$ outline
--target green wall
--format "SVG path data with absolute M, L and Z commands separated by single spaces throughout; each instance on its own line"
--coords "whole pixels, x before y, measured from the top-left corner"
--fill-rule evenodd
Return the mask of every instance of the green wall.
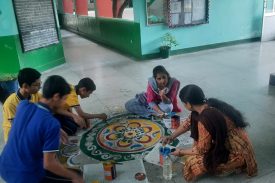
M 11 0 L 6 1 L 2 0 L 0 0 L 0 76 L 8 73 L 13 74 L 18 72 L 20 66 L 19 65 L 19 60 L 15 44 L 15 39 L 13 35 L 18 34 L 17 27 L 14 15 L 14 13 Z
M 18 57 L 20 58 L 19 60 L 20 66 L 21 68 L 30 67 L 38 69 L 40 71 L 44 71 L 64 63 L 65 61 L 62 43 L 56 44 L 51 45 L 46 47 L 34 50 L 27 52 L 22 52 L 22 50 L 20 40 L 18 35 L 17 34 L 14 38 L 16 44 Z
M 146 25 L 146 19 L 145 0 L 134 0 L 135 14 L 135 18 L 140 21 L 142 55 L 150 54 L 159 52 L 159 47 L 161 43 L 161 37 L 168 32 L 175 36 L 179 44 L 178 46 L 173 48 L 173 50 L 180 50 L 188 48 L 193 48 L 236 41 L 256 38 L 260 38 L 261 36 L 263 13 L 263 6 L 264 0 L 210 0 L 209 17 L 209 23 L 190 27 L 182 27 L 170 29 L 164 24 L 149 26 Z
M 0 36 L 0 80 L 3 74 L 11 73 L 9 74 L 16 74 L 19 70 L 20 68 L 16 45 L 15 36 Z
M 165 24 L 161 24 L 149 26 L 146 25 L 146 11 L 145 0 L 133 0 L 134 14 L 134 22 L 118 19 L 97 18 L 67 14 L 59 14 L 59 18 L 60 22 L 65 28 L 77 33 L 88 38 L 112 47 L 125 53 L 140 58 L 150 58 L 150 55 L 158 56 L 159 51 L 159 47 L 161 43 L 161 37 L 168 32 L 175 36 L 179 44 L 177 47 L 172 48 L 173 53 L 180 53 L 189 50 L 197 50 L 233 44 L 245 41 L 253 41 L 258 40 L 261 36 L 264 6 L 264 0 L 210 0 L 209 15 L 209 23 L 195 26 L 185 27 L 181 27 L 170 29 Z
M 140 32 L 140 27 L 139 23 L 131 21 L 119 19 L 97 18 L 90 17 L 86 16 L 80 16 L 69 14 L 59 14 L 60 23 L 63 27 L 79 34 L 90 39 L 101 43 L 105 45 L 109 46 L 129 55 L 133 56 L 138 58 L 141 57 Z
M 33 51 L 23 52 L 22 49 L 18 33 L 18 30 L 15 15 L 13 7 L 12 0 L 0 0 L 0 77 L 4 74 L 9 73 L 13 74 L 18 72 L 20 68 L 29 67 L 35 68 L 41 71 L 43 71 L 53 67 L 61 64 L 65 62 L 65 58 L 64 56 L 62 42 L 60 38 L 60 44 L 56 44 L 34 50 Z M 59 25 L 58 26 L 58 33 L 60 37 Z

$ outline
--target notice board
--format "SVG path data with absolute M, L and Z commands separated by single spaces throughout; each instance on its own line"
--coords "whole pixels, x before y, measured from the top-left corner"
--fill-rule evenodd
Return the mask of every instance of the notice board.
M 54 11 L 53 0 L 13 0 L 13 2 L 19 33 L 20 38 L 23 51 L 25 52 L 55 44 L 59 43 L 59 38 L 58 36 L 56 20 Z
M 209 0 L 168 0 L 168 9 L 167 13 L 168 21 L 168 26 L 172 28 L 174 27 L 187 26 L 191 26 L 201 24 L 208 23 Z

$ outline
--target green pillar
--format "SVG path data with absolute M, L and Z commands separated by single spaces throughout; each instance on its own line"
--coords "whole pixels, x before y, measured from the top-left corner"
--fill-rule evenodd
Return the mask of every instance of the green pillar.
M 54 44 L 41 48 L 26 52 L 23 52 L 16 19 L 15 15 L 15 11 L 13 5 L 12 0 L 1 0 L 0 3 L 0 80 L 7 75 L 16 75 L 18 71 L 22 68 L 27 67 L 31 67 L 41 71 L 43 71 L 53 67 L 61 64 L 65 62 L 64 54 L 63 49 L 60 33 L 59 26 L 57 22 L 57 29 L 59 37 L 60 42 L 58 44 Z M 55 16 L 57 15 L 55 7 Z M 56 21 L 58 18 L 56 16 Z

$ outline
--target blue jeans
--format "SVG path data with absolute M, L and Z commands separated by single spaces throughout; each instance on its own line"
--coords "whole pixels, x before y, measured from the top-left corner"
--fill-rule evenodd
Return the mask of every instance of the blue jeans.
M 7 81 L 0 81 L 0 99 L 1 103 L 5 103 L 4 102 L 9 95 L 17 91 L 19 87 L 18 86 L 18 81 L 16 80 L 11 80 Z

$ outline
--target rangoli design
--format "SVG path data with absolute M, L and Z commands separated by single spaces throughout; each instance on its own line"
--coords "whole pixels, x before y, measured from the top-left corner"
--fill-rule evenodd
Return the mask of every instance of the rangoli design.
M 160 141 L 162 136 L 167 135 L 171 133 L 160 120 L 153 120 L 130 114 L 126 114 L 113 117 L 107 120 L 107 122 L 101 122 L 97 124 L 91 129 L 82 136 L 80 143 L 80 148 L 83 153 L 91 157 L 100 161 L 110 161 L 110 160 L 118 162 L 122 161 L 126 161 L 134 159 L 139 155 L 145 153 L 149 151 Z M 174 146 L 179 142 L 176 140 Z

